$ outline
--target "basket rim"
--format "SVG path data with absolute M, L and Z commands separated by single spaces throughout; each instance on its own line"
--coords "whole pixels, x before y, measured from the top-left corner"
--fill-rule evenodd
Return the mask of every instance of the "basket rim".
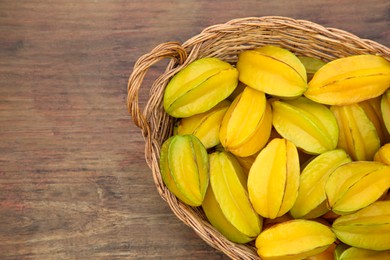
M 387 56 L 390 60 L 390 49 L 386 46 L 370 39 L 361 38 L 354 34 L 345 30 L 334 27 L 326 27 L 313 21 L 302 19 L 297 19 L 281 16 L 267 16 L 257 17 L 251 16 L 249 17 L 245 17 L 232 19 L 224 23 L 221 23 L 209 26 L 205 28 L 199 33 L 186 40 L 182 45 L 188 54 L 188 58 L 191 62 L 192 52 L 196 52 L 197 46 L 203 42 L 213 38 L 225 34 L 237 32 L 240 28 L 244 27 L 256 29 L 256 28 L 269 26 L 271 29 L 280 28 L 293 28 L 308 33 L 314 33 L 318 34 L 318 37 L 324 40 L 336 42 L 357 42 L 362 49 L 366 48 L 376 52 L 377 55 Z

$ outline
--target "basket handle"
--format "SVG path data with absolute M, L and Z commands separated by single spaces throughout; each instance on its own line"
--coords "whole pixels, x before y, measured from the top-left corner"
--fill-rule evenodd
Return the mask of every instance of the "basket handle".
M 170 58 L 177 62 L 181 64 L 186 60 L 187 54 L 184 48 L 177 42 L 167 42 L 161 44 L 157 46 L 151 51 L 149 53 L 145 54 L 138 59 L 135 64 L 132 72 L 129 78 L 127 89 L 128 90 L 127 103 L 128 110 L 130 114 L 135 125 L 142 129 L 143 131 L 149 132 L 150 127 L 146 119 L 147 117 L 145 111 L 141 111 L 139 103 L 139 91 L 142 85 L 145 76 L 149 68 L 156 63 L 161 60 L 165 58 Z

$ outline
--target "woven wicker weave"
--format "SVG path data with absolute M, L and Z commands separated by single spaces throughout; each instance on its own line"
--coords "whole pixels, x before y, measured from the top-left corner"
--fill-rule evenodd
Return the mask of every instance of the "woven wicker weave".
M 288 49 L 296 54 L 320 58 L 326 62 L 336 58 L 356 54 L 378 54 L 390 61 L 390 49 L 373 41 L 362 39 L 352 34 L 339 29 L 329 28 L 307 21 L 282 17 L 270 16 L 257 18 L 253 17 L 232 20 L 224 24 L 213 25 L 207 28 L 181 45 L 175 42 L 169 42 L 160 44 L 149 53 L 144 55 L 136 62 L 128 83 L 128 95 L 127 102 L 128 108 L 134 122 L 142 131 L 145 141 L 145 158 L 152 171 L 155 184 L 161 196 L 168 204 L 177 217 L 196 232 L 205 242 L 234 259 L 258 259 L 253 243 L 242 245 L 236 244 L 227 240 L 208 223 L 201 208 L 194 208 L 187 206 L 176 199 L 165 186 L 162 180 L 159 169 L 159 155 L 162 142 L 172 133 L 174 120 L 165 113 L 162 104 L 164 89 L 170 78 L 185 66 L 196 59 L 208 56 L 218 57 L 223 60 L 234 63 L 237 59 L 237 54 L 244 50 L 270 44 L 279 46 Z M 150 88 L 149 98 L 145 107 L 141 109 L 139 102 L 139 93 L 144 78 L 149 68 L 157 62 L 166 58 L 171 59 L 164 72 L 154 83 Z

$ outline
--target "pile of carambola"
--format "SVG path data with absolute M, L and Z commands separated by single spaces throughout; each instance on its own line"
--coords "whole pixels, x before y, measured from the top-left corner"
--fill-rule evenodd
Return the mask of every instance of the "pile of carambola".
M 390 88 L 390 62 L 377 55 L 358 55 L 340 58 L 327 63 L 315 58 L 297 56 L 289 50 L 275 46 L 265 46 L 240 53 L 236 64 L 230 64 L 216 58 L 201 58 L 188 65 L 172 78 L 165 89 L 163 104 L 166 112 L 177 119 L 173 136 L 166 140 L 161 148 L 160 167 L 163 180 L 169 190 L 183 202 L 194 207 L 201 206 L 211 224 L 228 239 L 237 243 L 247 243 L 254 240 L 259 256 L 263 259 L 317 259 L 328 256 L 338 259 L 390 259 Z

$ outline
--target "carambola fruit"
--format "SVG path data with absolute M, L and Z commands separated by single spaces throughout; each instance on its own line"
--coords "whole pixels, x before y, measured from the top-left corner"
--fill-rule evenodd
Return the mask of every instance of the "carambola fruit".
M 334 253 L 336 245 L 336 243 L 331 244 L 326 250 L 319 254 L 308 257 L 304 260 L 334 260 Z
M 192 134 L 196 136 L 202 142 L 206 149 L 208 149 L 217 145 L 220 143 L 219 136 L 220 125 L 225 114 L 230 105 L 230 101 L 224 100 L 218 104 L 208 111 L 185 118 L 182 118 L 178 123 L 176 127 L 176 132 L 181 135 L 188 134 Z
M 163 181 L 169 190 L 178 198 L 183 202 L 191 206 L 199 206 L 202 204 L 209 182 L 209 163 L 207 151 L 199 139 L 192 135 L 174 135 L 165 141 L 162 146 L 160 154 L 160 168 Z
M 368 54 L 362 55 L 354 55 L 337 59 L 329 62 L 318 70 L 308 84 L 308 88 L 304 95 L 308 98 L 316 102 L 329 105 L 346 105 L 359 102 L 382 95 L 390 85 L 390 62 L 380 56 Z
M 317 156 L 306 165 L 303 169 L 300 176 L 300 181 L 298 193 L 298 197 L 289 213 L 295 218 L 316 218 L 326 213 L 328 210 L 326 203 L 325 184 L 330 174 L 339 166 L 352 161 L 349 156 L 343 149 L 335 149 L 321 154 Z
M 276 46 L 268 45 L 263 47 L 252 50 L 243 51 L 238 55 L 237 68 L 239 72 L 239 80 L 249 86 L 256 89 L 271 95 L 283 97 L 297 97 L 303 94 L 307 88 L 307 77 L 305 68 L 301 61 L 290 51 Z
M 374 98 L 360 102 L 360 103 L 357 104 L 363 109 L 367 116 L 370 121 L 372 122 L 376 129 L 378 136 L 380 140 L 380 144 L 382 145 L 386 143 L 390 142 L 390 134 L 387 130 L 385 124 L 381 109 L 381 100 L 382 96 L 378 97 Z
M 254 208 L 261 216 L 272 219 L 283 215 L 289 211 L 295 202 L 298 192 L 300 170 L 298 153 L 295 145 L 291 142 L 285 139 L 275 138 L 268 143 L 266 147 L 261 150 L 251 168 L 248 177 L 248 186 L 249 198 Z
M 351 246 L 372 250 L 390 250 L 390 201 L 376 201 L 370 205 L 354 213 L 341 216 L 334 221 L 332 225 L 332 230 L 340 241 Z
M 297 219 L 284 222 L 273 226 L 263 231 L 256 240 L 256 246 L 258 254 L 263 260 L 281 260 L 304 259 L 310 256 L 319 254 L 327 249 L 334 243 L 336 238 L 330 227 L 312 220 Z
M 238 161 L 242 168 L 245 174 L 248 175 L 251 167 L 253 164 L 258 154 L 259 153 L 255 153 L 255 154 L 246 157 L 242 157 L 236 156 L 237 161 Z
M 237 243 L 243 244 L 251 241 L 255 239 L 255 237 L 248 236 L 238 230 L 224 214 L 222 210 L 220 205 L 216 199 L 213 191 L 210 185 L 206 193 L 202 206 L 207 218 L 212 225 L 224 236 L 231 241 Z
M 352 105 L 332 106 L 331 110 L 335 116 L 339 127 L 338 147 L 343 149 L 350 155 L 353 160 L 360 161 L 372 160 L 376 152 L 380 147 L 380 140 L 375 126 L 373 123 L 368 117 L 363 108 L 357 104 L 350 104 Z
M 304 66 L 306 70 L 307 76 L 307 81 L 309 82 L 317 71 L 323 66 L 327 63 L 325 62 L 320 59 L 312 57 L 306 56 L 297 56 Z
M 381 100 L 381 110 L 385 126 L 389 134 L 390 132 L 390 88 L 382 95 Z
M 164 92 L 163 103 L 165 111 L 170 115 L 177 118 L 182 118 L 205 112 L 207 111 L 226 98 L 234 91 L 238 83 L 238 70 L 230 64 L 217 58 L 210 57 L 196 60 L 180 71 L 170 80 Z
M 243 90 L 248 86 L 243 83 L 239 81 L 237 86 L 227 99 L 228 101 L 233 102 L 236 97 L 241 93 L 243 92 Z
M 235 157 L 231 154 L 225 151 L 221 152 L 217 151 L 209 155 L 210 167 L 210 182 L 209 189 L 203 204 L 203 208 L 207 217 L 212 225 L 229 239 L 238 243 L 245 243 L 256 238 L 262 229 L 262 218 L 256 213 L 251 204 L 248 195 L 246 182 L 247 178 L 241 167 Z
M 318 254 L 305 258 L 305 260 L 334 260 L 334 254 L 336 246 L 336 242 L 332 244 L 331 244 L 326 250 Z
M 330 174 L 325 186 L 325 191 L 327 198 L 328 207 L 336 213 L 342 215 L 352 213 L 365 207 L 366 207 L 380 198 L 390 187 L 390 166 L 378 162 L 370 161 L 354 161 L 340 166 Z
M 374 157 L 374 161 L 380 162 L 390 166 L 390 143 L 388 143 L 380 147 L 380 148 L 376 153 Z
M 266 98 L 265 93 L 248 87 L 246 87 L 240 95 L 235 98 L 225 114 L 221 125 L 219 137 L 221 143 L 226 150 L 237 156 L 246 157 L 256 153 L 265 146 L 270 136 L 272 125 L 272 115 L 271 108 Z
M 273 125 L 280 135 L 294 143 L 299 148 L 310 154 L 318 154 L 335 149 L 338 142 L 339 129 L 335 118 L 331 111 L 326 106 L 312 101 L 304 97 L 300 97 L 293 100 L 276 100 L 271 103 L 273 111 Z
M 365 249 L 362 248 L 345 246 L 346 247 L 341 250 L 335 256 L 335 260 L 381 260 L 390 259 L 390 250 L 380 250 L 382 251 Z M 345 245 L 346 244 L 342 244 L 338 245 L 336 250 L 340 247 Z

